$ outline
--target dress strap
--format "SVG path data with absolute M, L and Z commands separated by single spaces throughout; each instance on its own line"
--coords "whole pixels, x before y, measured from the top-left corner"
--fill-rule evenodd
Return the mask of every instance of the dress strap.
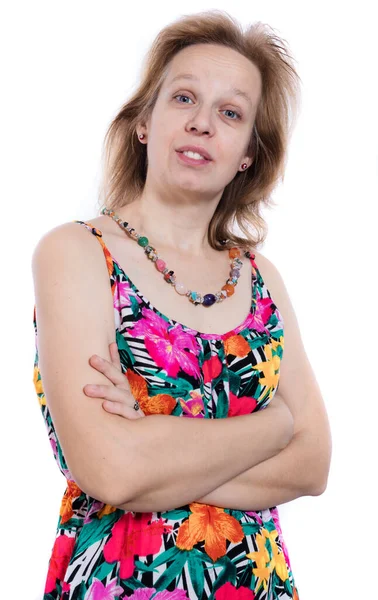
M 104 242 L 102 236 L 102 232 L 98 228 L 94 227 L 91 223 L 80 220 L 73 220 L 72 222 L 83 225 L 84 227 L 94 235 L 102 247 L 106 262 L 109 275 L 110 278 L 113 273 L 114 266 L 112 257 L 110 252 Z

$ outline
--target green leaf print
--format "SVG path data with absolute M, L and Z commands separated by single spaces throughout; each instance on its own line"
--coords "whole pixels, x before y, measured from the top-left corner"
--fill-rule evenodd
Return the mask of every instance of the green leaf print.
M 107 577 L 113 569 L 115 564 L 115 562 L 110 563 L 104 562 L 91 574 L 91 575 L 88 580 L 88 582 L 87 586 L 90 587 L 92 580 L 94 577 L 100 580 L 101 581 Z
M 151 563 L 150 567 L 154 569 L 162 564 L 167 563 L 174 559 L 178 554 L 182 552 L 177 546 L 173 546 L 160 555 Z
M 204 587 L 204 569 L 202 559 L 196 553 L 190 552 L 188 556 L 188 567 L 190 576 L 194 590 L 198 598 L 202 598 L 203 591 Z
M 219 419 L 222 418 L 226 418 L 228 414 L 229 403 L 228 400 L 226 392 L 223 388 L 219 393 L 218 396 L 217 404 L 216 409 L 216 413 L 215 417 Z
M 235 372 L 230 369 L 228 372 L 229 385 L 231 393 L 237 394 L 239 390 L 240 384 L 240 374 L 236 374 Z
M 141 572 L 152 572 L 156 570 L 156 569 L 153 568 L 152 565 L 149 566 L 145 564 L 138 560 L 136 560 L 134 561 L 135 567 L 136 569 Z
M 284 586 L 286 591 L 291 597 L 293 593 L 293 589 L 291 584 L 289 578 L 287 578 L 284 583 Z
M 118 510 L 108 515 L 103 516 L 101 519 L 94 518 L 90 523 L 87 523 L 80 533 L 74 549 L 74 554 L 79 554 L 85 550 L 94 543 L 102 539 L 111 533 L 112 526 L 119 519 L 119 513 Z
M 245 535 L 252 535 L 258 532 L 261 528 L 261 526 L 257 523 L 241 523 L 242 528 Z
M 159 591 L 167 589 L 168 585 L 177 577 L 179 576 L 186 561 L 188 557 L 188 551 L 180 551 L 173 563 L 169 566 L 157 581 L 154 587 Z
M 161 518 L 171 520 L 178 521 L 188 517 L 190 515 L 190 511 L 188 510 L 183 510 L 175 509 L 170 511 L 162 512 L 161 514 Z
M 226 555 L 217 561 L 216 566 L 223 564 L 224 566 L 221 572 L 215 581 L 213 585 L 212 590 L 214 593 L 220 587 L 226 583 L 229 582 L 234 585 L 236 584 L 236 567 L 228 557 Z

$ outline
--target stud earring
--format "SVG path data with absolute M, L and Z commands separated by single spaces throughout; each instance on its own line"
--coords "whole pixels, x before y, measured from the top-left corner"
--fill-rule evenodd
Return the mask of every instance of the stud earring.
M 247 167 L 248 166 L 247 163 L 243 163 L 241 166 L 241 167 L 244 171 Z
M 138 136 L 140 140 L 144 139 L 145 135 L 142 133 L 143 134 L 139 134 L 139 136 Z

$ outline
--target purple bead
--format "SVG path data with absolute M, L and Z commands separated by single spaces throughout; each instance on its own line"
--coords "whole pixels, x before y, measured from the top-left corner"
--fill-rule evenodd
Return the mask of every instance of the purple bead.
M 240 270 L 235 268 L 233 268 L 230 273 L 231 277 L 239 277 L 240 275 Z
M 203 305 L 205 306 L 209 306 L 213 305 L 216 301 L 216 298 L 214 294 L 206 294 L 203 299 Z

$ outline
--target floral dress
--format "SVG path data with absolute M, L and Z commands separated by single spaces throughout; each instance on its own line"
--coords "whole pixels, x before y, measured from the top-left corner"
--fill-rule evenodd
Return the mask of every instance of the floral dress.
M 281 530 L 277 506 L 258 511 L 241 511 L 194 502 L 163 512 L 138 512 L 121 510 L 89 496 L 79 488 L 69 471 L 46 401 L 38 361 L 36 304 L 33 316 L 35 340 L 34 384 L 55 460 L 66 481 L 45 582 L 43 600 L 115 600 L 129 598 L 136 600 L 278 600 L 299 599 Z M 107 265 L 114 308 L 116 340 L 123 372 L 128 379 L 133 396 L 138 400 L 145 415 L 162 414 L 194 418 L 216 419 L 251 413 L 267 406 L 278 387 L 280 366 L 284 344 L 283 318 L 272 299 L 255 262 L 255 254 L 250 254 L 252 269 L 252 301 L 249 314 L 239 326 L 224 334 L 204 334 L 169 318 L 156 309 L 132 282 L 105 245 L 100 231 L 89 223 L 75 220 L 93 234 L 102 247 Z

